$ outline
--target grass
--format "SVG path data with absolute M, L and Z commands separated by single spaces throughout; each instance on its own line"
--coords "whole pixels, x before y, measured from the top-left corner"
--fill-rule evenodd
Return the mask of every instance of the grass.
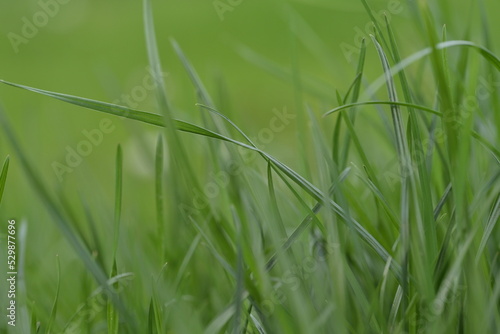
M 19 168 L 77 259 L 79 270 L 69 270 L 69 263 L 57 263 L 57 278 L 50 297 L 26 268 L 27 288 L 19 291 L 20 308 L 28 309 L 27 316 L 19 316 L 16 329 L 0 323 L 0 332 L 17 333 L 28 327 L 31 333 L 493 333 L 500 332 L 500 167 L 500 136 L 498 86 L 487 99 L 477 96 L 478 77 L 500 69 L 499 57 L 475 41 L 446 41 L 448 31 L 436 26 L 432 10 L 422 1 L 411 12 L 422 21 L 421 37 L 427 47 L 421 50 L 402 50 L 397 46 L 405 34 L 386 19 L 385 26 L 377 21 L 369 1 L 360 1 L 374 24 L 371 45 L 362 42 L 357 66 L 343 87 L 329 93 L 319 80 L 309 80 L 302 74 L 296 49 L 301 38 L 313 54 L 324 49 L 299 15 L 288 8 L 293 47 L 291 71 L 247 48 L 240 47 L 241 53 L 258 66 L 291 83 L 300 130 L 287 146 L 297 148 L 293 166 L 264 148 L 216 103 L 177 41 L 170 42 L 194 87 L 198 121 L 177 120 L 179 113 L 163 79 L 151 3 L 144 0 L 144 26 L 147 52 L 156 86 L 157 113 L 152 113 L 86 98 L 44 90 L 1 80 L 4 84 L 55 99 L 84 108 L 81 112 L 98 112 L 155 127 L 157 134 L 154 159 L 146 162 L 153 166 L 151 197 L 136 193 L 127 179 L 126 157 L 129 153 L 118 144 L 115 166 L 101 166 L 115 173 L 114 206 L 88 205 L 90 199 L 102 200 L 102 196 L 80 179 L 81 194 L 77 203 L 68 201 L 55 183 L 44 178 L 10 124 L 11 111 L 0 110 L 3 137 L 9 142 L 11 153 L 0 173 L 0 202 L 10 194 L 9 164 Z M 153 213 L 149 216 L 125 215 L 141 208 Z M 40 251 L 20 240 L 31 258 Z M 426 71 L 415 73 L 409 65 L 420 62 Z M 379 65 L 368 61 L 371 52 L 377 52 Z M 366 73 L 369 68 L 381 76 L 373 79 Z M 483 35 L 491 36 L 485 24 Z M 387 92 L 378 92 L 383 83 Z M 306 27 L 303 37 L 298 27 Z

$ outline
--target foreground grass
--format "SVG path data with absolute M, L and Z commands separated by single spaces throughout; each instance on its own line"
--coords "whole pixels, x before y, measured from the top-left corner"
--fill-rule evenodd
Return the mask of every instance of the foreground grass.
M 66 202 L 61 193 L 50 191 L 9 125 L 5 110 L 0 113 L 5 137 L 10 143 L 16 160 L 53 220 L 84 266 L 81 272 L 67 273 L 64 279 L 72 281 L 73 291 L 59 289 L 61 281 L 55 283 L 58 292 L 50 301 L 42 300 L 39 287 L 27 290 L 22 300 L 26 312 L 19 316 L 20 332 L 113 333 L 494 333 L 500 331 L 499 236 L 500 201 L 499 104 L 496 81 L 500 60 L 491 52 L 469 41 L 446 41 L 446 31 L 440 32 L 424 4 L 415 12 L 425 29 L 425 40 L 430 47 L 403 59 L 398 48 L 398 31 L 387 23 L 375 25 L 371 46 L 377 53 L 386 94 L 378 91 L 377 82 L 365 78 L 366 42 L 362 46 L 356 72 L 350 82 L 322 102 L 333 110 L 316 109 L 305 103 L 299 68 L 291 68 L 298 105 L 300 173 L 262 149 L 217 107 L 178 44 L 172 43 L 196 89 L 201 126 L 173 118 L 178 114 L 165 86 L 156 43 L 150 2 L 146 0 L 144 10 L 147 50 L 157 85 L 158 113 L 148 113 L 106 103 L 6 82 L 4 83 L 96 111 L 156 126 L 159 130 L 155 162 L 155 200 L 151 203 L 136 197 L 134 204 L 155 212 L 155 225 L 133 220 L 125 229 L 122 200 L 127 181 L 123 168 L 123 150 L 118 146 L 116 157 L 115 205 L 113 218 L 109 222 L 83 198 L 79 209 Z M 195 134 L 203 139 L 204 156 L 193 157 L 193 144 L 186 136 Z M 411 62 L 423 62 L 429 77 L 406 74 Z M 479 77 L 488 77 L 490 95 L 478 95 Z M 10 163 L 7 158 L 0 179 L 0 201 Z M 112 234 L 97 222 L 112 226 Z M 369 3 L 362 1 L 373 20 Z

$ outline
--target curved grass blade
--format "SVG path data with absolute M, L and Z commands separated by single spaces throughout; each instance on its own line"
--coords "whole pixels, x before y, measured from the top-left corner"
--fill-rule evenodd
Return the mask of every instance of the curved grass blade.
M 114 213 L 113 253 L 112 262 L 112 266 L 110 274 L 110 277 L 115 277 L 118 273 L 116 258 L 119 242 L 119 236 L 121 220 L 122 203 L 123 181 L 123 155 L 121 145 L 118 145 L 117 149 L 116 158 L 115 204 Z M 119 330 L 119 314 L 112 303 L 108 301 L 107 310 L 107 315 L 108 333 L 114 334 L 118 334 Z M 115 288 L 118 286 L 115 283 Z
M 162 264 L 164 262 L 165 250 L 165 226 L 164 228 L 165 221 L 164 198 L 164 187 L 163 189 L 164 181 L 163 175 L 164 173 L 164 158 L 163 137 L 159 134 L 157 141 L 155 159 L 155 200 L 156 210 L 157 228 L 157 232 L 159 240 L 159 252 Z
M 175 39 L 171 39 L 171 43 L 178 57 L 181 61 L 185 69 L 189 76 L 191 81 L 196 88 L 198 97 L 201 102 L 202 103 L 210 106 L 214 106 L 213 100 L 211 98 L 208 92 L 194 68 L 185 55 L 183 51 Z
M 492 210 L 484 231 L 483 235 L 481 239 L 480 245 L 477 252 L 476 259 L 476 264 L 479 260 L 479 259 L 483 252 L 492 233 L 500 218 L 500 194 L 497 199 L 494 207 Z

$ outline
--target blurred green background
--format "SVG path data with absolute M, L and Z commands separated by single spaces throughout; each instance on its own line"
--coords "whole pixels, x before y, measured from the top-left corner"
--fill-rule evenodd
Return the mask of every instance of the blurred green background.
M 364 30 L 369 20 L 360 1 L 303 0 L 299 1 L 271 0 L 245 0 L 219 17 L 212 0 L 153 1 L 158 41 L 170 96 L 176 108 L 176 117 L 199 123 L 200 119 L 194 90 L 182 65 L 172 49 L 170 37 L 177 41 L 193 64 L 222 112 L 227 114 L 249 134 L 255 134 L 268 124 L 273 108 L 297 111 L 292 81 L 283 80 L 263 69 L 242 55 L 242 48 L 248 48 L 289 71 L 296 57 L 301 76 L 308 78 L 332 97 L 321 99 L 305 94 L 306 98 L 319 114 L 336 106 L 335 90 L 346 91 L 355 76 L 355 62 L 348 62 L 341 49 L 341 43 L 355 44 L 356 26 Z M 56 15 L 26 44 L 21 44 L 16 54 L 8 37 L 9 33 L 21 34 L 23 16 L 30 20 L 41 8 L 37 0 L 1 0 L 0 5 L 0 78 L 38 88 L 111 102 L 132 91 L 147 75 L 147 57 L 143 33 L 142 0 L 73 0 L 61 5 Z M 130 204 L 139 197 L 152 202 L 154 194 L 153 172 L 154 156 L 154 141 L 159 130 L 151 126 L 113 119 L 116 129 L 103 140 L 74 172 L 65 175 L 62 183 L 58 181 L 52 167 L 54 161 L 64 162 L 67 146 L 74 147 L 85 138 L 81 131 L 97 128 L 104 115 L 4 85 L 0 87 L 0 100 L 23 146 L 51 189 L 61 191 L 71 203 L 83 196 L 109 217 L 110 224 L 101 228 L 111 231 L 115 149 L 119 142 L 124 148 L 126 181 L 124 208 L 125 226 L 140 233 L 153 233 L 154 213 L 142 208 L 140 203 Z M 12 157 L 9 178 L 0 213 L 0 226 L 4 227 L 7 219 L 27 220 L 29 226 L 26 265 L 32 269 L 26 283 L 39 291 L 38 300 L 44 293 L 47 310 L 55 290 L 56 264 L 55 255 L 60 254 L 64 273 L 83 269 L 76 257 L 69 249 L 28 184 L 16 159 Z M 442 17 L 436 17 L 438 24 L 447 24 L 448 39 L 469 39 L 481 45 L 479 1 L 432 2 Z M 396 27 L 403 56 L 407 56 L 425 47 L 418 21 L 409 14 L 414 1 L 401 1 L 403 13 L 390 17 Z M 295 121 L 265 149 L 299 170 L 301 165 L 294 159 L 297 145 Z M 366 70 L 367 79 L 374 79 L 382 73 L 373 47 L 369 47 Z M 150 91 L 147 98 L 138 104 L 137 109 L 156 112 L 154 94 Z M 500 2 L 492 0 L 483 2 L 488 13 L 500 13 Z M 0 160 L 12 152 L 0 135 Z M 387 10 L 390 1 L 370 1 L 376 11 Z M 500 22 L 492 18 L 491 32 L 500 32 Z M 418 76 L 418 68 L 410 67 L 409 74 Z M 70 289 L 71 281 L 62 280 L 63 288 Z M 186 140 L 198 141 L 194 138 L 183 135 Z M 62 308 L 71 301 L 65 297 Z M 330 127 L 333 119 L 323 120 Z

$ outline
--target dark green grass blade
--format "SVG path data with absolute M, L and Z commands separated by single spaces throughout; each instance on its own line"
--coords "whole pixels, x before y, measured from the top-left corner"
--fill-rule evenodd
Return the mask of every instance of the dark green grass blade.
M 442 113 L 431 108 L 430 108 L 412 103 L 403 102 L 399 101 L 368 101 L 364 102 L 351 103 L 347 104 L 337 107 L 326 112 L 323 116 L 327 116 L 333 113 L 359 106 L 370 105 L 394 105 L 413 108 L 421 110 L 442 117 Z
M 119 245 L 119 240 L 121 219 L 122 205 L 123 181 L 123 155 L 121 145 L 117 145 L 116 162 L 116 169 L 115 192 L 114 222 L 113 229 L 113 248 L 112 265 L 109 278 L 117 276 L 117 260 L 116 258 Z M 107 309 L 107 317 L 108 333 L 114 334 L 118 334 L 119 330 L 119 315 L 112 302 L 108 302 Z
M 2 199 L 6 183 L 9 165 L 10 161 L 10 157 L 8 155 L 3 165 L 2 170 L 0 176 L 0 204 L 2 201 Z
M 96 298 L 100 296 L 103 292 L 101 285 L 99 287 L 91 292 L 87 297 L 85 302 L 81 304 L 76 311 L 67 321 L 63 328 L 62 333 L 73 333 L 75 329 L 74 324 L 81 324 L 87 318 L 86 312 L 89 306 L 96 302 Z M 108 286 L 114 286 L 120 283 L 126 285 L 131 284 L 125 280 L 130 278 L 130 280 L 134 277 L 134 273 L 123 273 L 111 278 L 107 282 Z M 88 330 L 89 322 L 79 327 L 75 328 L 85 328 Z
M 175 121 L 178 130 L 192 133 L 227 141 L 242 147 L 258 152 L 266 161 L 270 161 L 288 177 L 314 198 L 319 201 L 323 201 L 325 197 L 319 190 L 308 181 L 287 166 L 268 154 L 260 150 L 253 147 L 192 124 L 181 121 Z M 16 87 L 25 89 L 56 98 L 72 104 L 79 105 L 87 108 L 133 119 L 163 127 L 161 116 L 147 113 L 123 107 L 119 107 L 121 112 L 116 113 L 116 105 L 109 104 L 92 100 L 61 94 L 38 90 L 33 88 L 9 83 L 11 85 Z M 385 261 L 390 257 L 387 251 L 362 225 L 353 220 L 353 227 L 370 246 L 373 247 L 377 254 Z M 330 200 L 327 204 L 329 208 L 333 210 L 343 217 L 346 217 L 343 209 L 334 202 Z M 393 269 L 397 271 L 397 264 L 393 263 Z M 352 219 L 347 219 L 349 225 Z
M 57 204 L 50 194 L 26 156 L 4 114 L 3 108 L 0 105 L 0 123 L 4 130 L 5 134 L 13 149 L 19 157 L 20 164 L 38 196 L 54 220 L 54 222 L 64 236 L 92 275 L 113 302 L 121 314 L 127 318 L 133 329 L 137 327 L 135 319 L 128 311 L 123 303 L 118 297 L 110 288 L 107 283 L 107 278 L 103 269 L 99 267 L 83 244 L 79 236 L 75 234 L 69 223 L 67 221 L 65 216 L 59 209 Z
M 51 333 L 51 330 L 57 315 L 57 311 L 59 299 L 60 288 L 61 282 L 60 261 L 58 255 L 57 257 L 57 272 L 58 274 L 56 294 L 54 300 L 52 308 L 47 326 L 46 333 L 49 334 Z
M 482 236 L 480 245 L 477 252 L 476 258 L 476 262 L 478 261 L 484 250 L 487 244 L 487 243 L 491 236 L 495 227 L 498 223 L 500 218 L 500 194 L 497 198 L 496 202 L 493 209 L 492 210 Z
M 159 250 L 160 258 L 162 263 L 164 262 L 165 250 L 165 225 L 164 194 L 164 158 L 163 137 L 159 134 L 157 141 L 155 159 L 155 203 L 156 209 L 157 231 L 157 235 L 159 242 Z
M 449 41 L 437 43 L 434 47 L 429 47 L 416 52 L 413 54 L 402 60 L 391 68 L 392 75 L 395 75 L 412 64 L 432 54 L 433 49 L 442 50 L 454 47 L 463 47 L 470 48 L 480 53 L 483 57 L 491 65 L 499 71 L 500 71 L 500 59 L 491 51 L 470 41 L 455 40 Z M 386 80 L 385 75 L 381 75 L 380 77 L 373 81 L 371 85 L 367 89 L 366 96 L 372 96 L 378 89 L 384 85 Z

